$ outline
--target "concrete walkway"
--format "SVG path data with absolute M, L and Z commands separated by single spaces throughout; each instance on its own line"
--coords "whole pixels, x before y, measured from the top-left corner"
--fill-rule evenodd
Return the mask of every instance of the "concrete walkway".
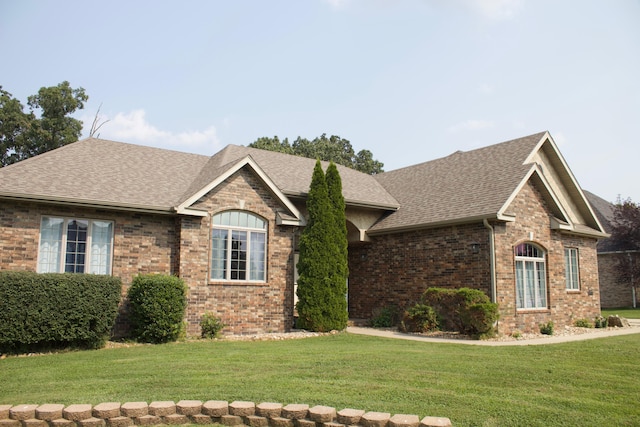
M 407 334 L 396 331 L 362 327 L 348 327 L 346 332 L 357 334 L 388 338 L 437 343 L 445 343 L 469 345 L 492 346 L 507 346 L 540 345 L 579 341 L 616 336 L 634 334 L 640 334 L 640 319 L 629 319 L 631 326 L 627 328 L 609 328 L 600 330 L 595 329 L 591 332 L 575 335 L 551 336 L 545 336 L 540 338 L 503 341 L 479 340 L 452 339 L 428 337 L 415 334 Z

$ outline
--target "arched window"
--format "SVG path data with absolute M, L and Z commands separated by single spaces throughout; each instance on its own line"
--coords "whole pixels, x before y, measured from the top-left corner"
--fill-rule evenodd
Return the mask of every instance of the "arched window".
M 545 254 L 543 250 L 532 244 L 528 243 L 524 243 L 517 246 L 514 253 L 515 257 L 516 285 L 516 300 L 518 309 L 540 309 L 547 308 L 546 274 L 545 263 Z
M 210 276 L 211 280 L 250 281 L 265 281 L 266 273 L 266 247 L 267 221 L 251 213 L 240 211 L 226 211 L 213 216 L 212 220 L 211 249 L 211 265 Z

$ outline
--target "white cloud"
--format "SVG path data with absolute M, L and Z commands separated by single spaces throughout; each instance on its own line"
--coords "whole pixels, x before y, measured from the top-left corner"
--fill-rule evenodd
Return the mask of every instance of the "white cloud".
M 212 126 L 202 130 L 180 132 L 176 133 L 159 129 L 147 121 L 145 110 L 140 109 L 125 113 L 120 112 L 111 117 L 101 115 L 99 123 L 107 121 L 100 129 L 97 136 L 106 139 L 170 149 L 210 155 L 219 149 L 220 142 L 218 137 L 216 128 Z M 84 119 L 84 123 L 91 123 L 93 118 L 88 120 Z
M 462 131 L 473 131 L 493 128 L 495 123 L 491 121 L 483 120 L 472 119 L 462 122 L 461 122 L 449 127 L 449 132 L 456 133 Z
M 524 5 L 524 0 L 467 0 L 473 9 L 486 18 L 497 21 L 513 19 L 522 9 Z

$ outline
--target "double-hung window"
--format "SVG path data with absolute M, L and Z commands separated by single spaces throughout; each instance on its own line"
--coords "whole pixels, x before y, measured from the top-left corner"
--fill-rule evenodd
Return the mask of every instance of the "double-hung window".
M 546 274 L 545 265 L 545 252 L 532 244 L 524 243 L 519 245 L 515 249 L 516 294 L 516 303 L 518 309 L 540 309 L 547 308 Z
M 565 248 L 564 253 L 565 257 L 566 289 L 569 290 L 579 290 L 579 280 L 578 253 L 578 249 L 574 248 Z
M 111 269 L 113 238 L 113 222 L 109 221 L 53 217 L 42 217 L 41 222 L 38 261 L 38 273 L 58 273 L 63 272 L 74 273 L 111 274 Z
M 263 219 L 250 213 L 241 211 L 228 211 L 214 215 L 212 219 L 210 280 L 249 281 L 265 281 L 266 271 L 267 222 Z

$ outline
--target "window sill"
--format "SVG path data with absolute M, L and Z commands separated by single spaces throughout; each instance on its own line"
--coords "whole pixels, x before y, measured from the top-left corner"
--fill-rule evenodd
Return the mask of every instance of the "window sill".
M 579 289 L 566 289 L 567 294 L 580 294 L 581 292 L 581 290 Z
M 209 281 L 208 284 L 210 286 L 251 286 L 259 287 L 268 286 L 268 283 L 263 281 Z
M 544 308 L 517 308 L 516 311 L 518 314 L 535 313 L 543 313 L 552 311 L 548 308 L 546 307 Z

